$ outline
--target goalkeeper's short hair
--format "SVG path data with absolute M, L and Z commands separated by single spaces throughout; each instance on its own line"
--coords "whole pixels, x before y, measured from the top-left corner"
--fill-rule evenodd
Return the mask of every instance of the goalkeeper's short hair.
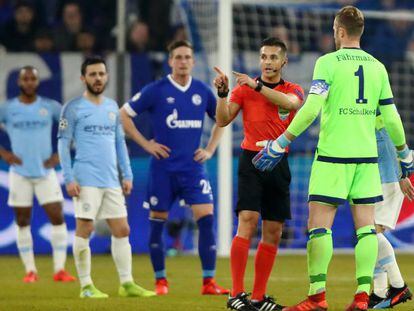
M 351 6 L 345 6 L 340 10 L 336 13 L 335 20 L 337 21 L 338 25 L 346 29 L 348 36 L 356 37 L 360 37 L 362 35 L 364 28 L 364 16 L 362 12 L 358 8 Z

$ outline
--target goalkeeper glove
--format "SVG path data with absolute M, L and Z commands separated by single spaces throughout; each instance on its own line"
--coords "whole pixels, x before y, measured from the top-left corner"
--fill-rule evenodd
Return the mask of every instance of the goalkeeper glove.
M 408 149 L 407 145 L 403 150 L 399 151 L 397 151 L 398 157 L 398 159 L 400 163 L 401 171 L 402 175 L 401 178 L 405 178 L 410 176 L 414 171 L 414 166 L 413 151 Z
M 260 141 L 255 144 L 258 146 L 265 146 L 252 160 L 253 165 L 260 171 L 272 171 L 276 165 L 280 162 L 286 150 L 280 146 L 277 140 L 270 140 L 266 141 Z

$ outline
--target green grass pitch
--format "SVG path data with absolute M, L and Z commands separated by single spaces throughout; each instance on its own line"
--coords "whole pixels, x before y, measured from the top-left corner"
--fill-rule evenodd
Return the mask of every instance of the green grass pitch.
M 198 258 L 193 256 L 167 258 L 167 268 L 170 285 L 170 294 L 166 296 L 142 299 L 130 298 L 121 298 L 117 297 L 118 280 L 114 265 L 110 255 L 99 256 L 92 255 L 92 275 L 96 286 L 110 295 L 110 299 L 98 300 L 83 300 L 79 298 L 79 286 L 78 282 L 68 284 L 56 283 L 52 281 L 52 258 L 48 256 L 37 256 L 36 261 L 39 271 L 40 280 L 33 284 L 24 284 L 21 280 L 23 276 L 23 270 L 19 257 L 0 256 L 1 285 L 0 294 L 0 310 L 111 310 L 115 311 L 136 310 L 171 310 L 175 311 L 198 310 L 225 310 L 226 296 L 204 296 L 200 295 L 201 280 L 200 275 L 200 264 Z M 293 304 L 304 298 L 307 292 L 306 256 L 300 255 L 283 255 L 277 257 L 275 267 L 268 285 L 268 293 L 275 296 L 281 304 Z M 346 306 L 351 300 L 355 289 L 354 270 L 354 260 L 352 255 L 335 255 L 332 261 L 328 277 L 328 296 L 329 310 L 344 310 Z M 137 283 L 147 288 L 153 288 L 153 278 L 149 258 L 145 256 L 134 256 L 133 263 L 134 275 Z M 414 285 L 414 255 L 397 255 L 401 270 L 408 284 Z M 222 286 L 230 287 L 230 272 L 228 259 L 219 259 L 217 265 L 217 280 Z M 246 290 L 251 291 L 253 279 L 253 257 L 250 257 L 246 274 Z M 414 302 L 397 305 L 396 310 L 414 310 Z M 75 273 L 73 259 L 69 257 L 67 267 L 70 272 Z

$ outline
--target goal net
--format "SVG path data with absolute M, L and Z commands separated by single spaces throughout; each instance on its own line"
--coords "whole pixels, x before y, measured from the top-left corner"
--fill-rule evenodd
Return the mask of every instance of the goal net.
M 259 64 L 259 49 L 261 41 L 266 37 L 271 36 L 279 37 L 287 43 L 289 61 L 283 72 L 283 78 L 301 85 L 307 94 L 312 77 L 314 63 L 319 56 L 334 50 L 333 32 L 332 27 L 334 16 L 338 8 L 336 1 L 260 1 L 232 0 L 232 17 L 227 21 L 232 23 L 233 32 L 232 37 L 233 52 L 232 62 L 234 70 L 254 76 L 260 75 Z M 389 72 L 396 103 L 403 120 L 409 145 L 414 147 L 414 115 L 411 103 L 414 96 L 414 42 L 413 29 L 414 13 L 402 10 L 376 11 L 368 7 L 364 12 L 366 26 L 362 41 L 362 47 L 385 64 Z M 308 180 L 319 129 L 317 122 L 294 143 L 289 159 L 292 174 L 291 197 L 292 220 L 287 223 L 283 238 L 283 245 L 288 248 L 302 248 L 306 246 L 307 202 Z M 177 4 L 181 11 L 181 15 L 196 49 L 196 76 L 210 84 L 215 74 L 212 68 L 217 64 L 219 31 L 218 26 L 218 1 L 211 0 L 178 0 Z M 353 247 L 353 231 L 348 208 L 340 208 L 335 223 L 335 247 Z M 238 117 L 233 126 L 233 160 L 237 162 L 237 155 L 240 151 L 240 143 L 243 136 L 242 120 Z

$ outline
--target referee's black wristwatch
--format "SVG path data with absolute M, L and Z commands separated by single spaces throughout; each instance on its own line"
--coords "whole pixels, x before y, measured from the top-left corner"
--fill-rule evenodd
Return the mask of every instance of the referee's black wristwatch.
M 219 98 L 227 98 L 229 91 L 228 87 L 226 90 L 217 90 L 217 94 Z
M 263 86 L 262 80 L 261 82 L 258 78 L 258 80 L 256 80 L 257 85 L 254 90 L 257 92 L 260 92 Z

